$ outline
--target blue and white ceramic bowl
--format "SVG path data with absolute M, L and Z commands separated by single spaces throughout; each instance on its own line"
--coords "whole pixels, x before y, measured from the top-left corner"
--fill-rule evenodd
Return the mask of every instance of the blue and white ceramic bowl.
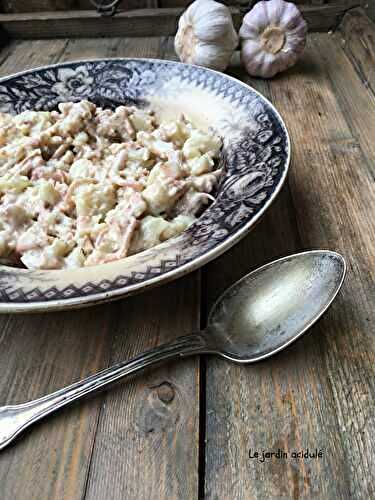
M 182 111 L 198 126 L 215 129 L 222 137 L 224 143 L 222 160 L 225 172 L 215 201 L 192 226 L 182 234 L 151 249 L 115 262 L 97 266 L 68 270 L 31 270 L 0 266 L 0 312 L 48 311 L 94 304 L 125 296 L 174 279 L 196 269 L 224 252 L 241 239 L 264 213 L 279 192 L 287 173 L 290 155 L 290 142 L 284 123 L 271 103 L 250 87 L 227 75 L 203 68 L 174 62 L 148 59 L 108 59 L 74 62 L 45 67 L 3 78 L 0 82 L 0 111 L 18 113 L 27 110 L 51 110 L 61 101 L 88 99 L 104 107 L 130 103 L 152 107 L 166 116 L 173 116 Z

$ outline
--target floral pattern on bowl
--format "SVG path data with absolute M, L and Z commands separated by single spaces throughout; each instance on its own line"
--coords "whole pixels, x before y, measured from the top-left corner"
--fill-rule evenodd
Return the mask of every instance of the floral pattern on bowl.
M 132 103 L 142 106 L 150 105 L 166 117 L 182 111 L 200 126 L 213 129 L 222 136 L 224 145 L 221 161 L 225 172 L 219 187 L 216 200 L 193 225 L 181 235 L 151 249 L 110 264 L 70 270 L 38 271 L 0 266 L 0 312 L 46 311 L 82 306 L 115 299 L 176 278 L 195 269 L 224 252 L 244 236 L 264 212 L 278 193 L 286 176 L 290 154 L 290 142 L 284 123 L 273 106 L 262 96 L 250 87 L 224 74 L 203 68 L 174 62 L 145 59 L 110 59 L 66 63 L 24 72 L 0 80 L 0 111 L 18 113 L 28 109 L 43 110 L 55 108 L 60 101 L 88 99 L 105 108 Z

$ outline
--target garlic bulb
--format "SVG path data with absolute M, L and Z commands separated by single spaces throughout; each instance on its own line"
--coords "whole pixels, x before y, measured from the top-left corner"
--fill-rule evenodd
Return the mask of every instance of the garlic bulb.
M 228 8 L 224 5 L 212 0 L 197 0 L 188 7 L 179 20 L 178 29 L 175 39 L 175 49 L 181 61 L 195 64 L 222 71 L 228 66 L 232 55 L 238 43 L 238 37 L 233 25 L 231 14 Z
M 248 73 L 254 76 L 260 76 L 266 78 L 271 77 L 295 64 L 304 49 L 306 39 L 307 25 L 297 7 L 292 3 L 281 0 L 259 1 L 245 16 L 239 33 L 241 40 L 241 59 Z

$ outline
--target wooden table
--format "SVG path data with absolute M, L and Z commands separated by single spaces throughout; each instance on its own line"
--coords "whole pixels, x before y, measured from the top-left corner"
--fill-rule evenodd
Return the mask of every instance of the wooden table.
M 71 407 L 33 428 L 28 434 L 0 454 L 0 496 L 2 500 L 88 499 L 192 499 L 205 496 L 210 499 L 354 499 L 375 498 L 374 399 L 374 253 L 375 73 L 374 26 L 354 12 L 347 14 L 339 30 L 332 34 L 311 34 L 304 58 L 295 68 L 269 81 L 248 78 L 235 63 L 229 72 L 252 85 L 272 101 L 287 122 L 293 145 L 293 161 L 285 188 L 259 225 L 235 248 L 197 272 L 175 282 L 132 298 L 91 309 L 54 314 L 0 317 L 0 403 L 13 403 L 35 398 L 204 324 L 209 306 L 225 288 L 247 272 L 271 259 L 305 249 L 328 248 L 341 252 L 348 261 L 348 274 L 343 290 L 325 317 L 300 341 L 271 360 L 251 366 L 235 366 L 223 360 L 205 357 L 181 360 L 156 368 L 96 397 Z M 171 38 L 147 38 L 75 39 L 12 41 L 0 51 L 0 75 L 60 61 L 97 57 L 129 56 L 175 59 Z M 280 450 L 290 453 L 289 458 L 262 461 L 249 457 L 249 452 Z M 291 453 L 305 448 L 323 450 L 321 459 L 291 459 Z

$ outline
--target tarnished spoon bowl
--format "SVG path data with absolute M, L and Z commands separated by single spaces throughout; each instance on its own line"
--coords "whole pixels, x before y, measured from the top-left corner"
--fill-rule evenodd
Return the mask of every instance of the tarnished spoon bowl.
M 335 252 L 318 250 L 293 255 L 278 260 L 266 265 L 247 275 L 224 292 L 213 307 L 209 316 L 208 326 L 204 331 L 181 337 L 171 342 L 148 351 L 129 361 L 118 364 L 51 394 L 30 402 L 0 408 L 0 449 L 6 446 L 24 429 L 45 416 L 128 375 L 155 363 L 178 356 L 206 353 L 219 355 L 237 363 L 251 363 L 267 358 L 286 347 L 306 332 L 309 327 L 319 319 L 335 298 L 344 280 L 346 269 L 344 258 Z
M 309 327 L 319 319 L 333 301 L 343 282 L 346 271 L 346 265 L 342 256 L 332 251 L 317 250 L 302 253 L 286 257 L 270 263 L 245 276 L 222 294 L 211 310 L 205 335 L 215 352 L 235 362 L 248 363 L 258 361 L 268 357 L 283 349 L 306 332 Z

